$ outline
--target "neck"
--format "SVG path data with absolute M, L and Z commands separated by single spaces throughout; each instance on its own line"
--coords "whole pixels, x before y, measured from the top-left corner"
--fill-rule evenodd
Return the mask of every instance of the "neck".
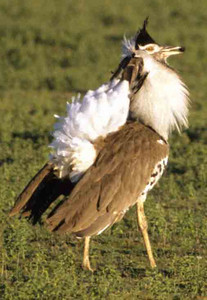
M 187 127 L 188 125 L 187 119 L 188 111 L 189 94 L 186 87 L 176 72 L 168 67 L 168 66 L 159 62 L 149 55 L 140 50 L 140 55 L 143 59 L 144 63 L 144 68 L 143 72 L 148 72 L 148 75 L 139 91 L 131 97 L 130 114 L 131 116 L 146 125 L 152 128 L 167 141 L 169 135 L 172 130 L 176 129 L 180 132 L 181 127 Z

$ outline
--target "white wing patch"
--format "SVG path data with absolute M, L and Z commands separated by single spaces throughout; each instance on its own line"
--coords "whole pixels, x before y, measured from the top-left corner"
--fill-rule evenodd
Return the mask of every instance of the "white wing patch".
M 50 146 L 53 150 L 50 158 L 54 162 L 59 173 L 59 177 L 64 177 L 68 175 L 73 182 L 77 181 L 80 177 L 94 162 L 96 158 L 96 150 L 93 145 L 93 142 L 99 137 L 104 137 L 109 133 L 117 131 L 126 122 L 129 109 L 129 85 L 127 81 L 121 81 L 115 80 L 101 86 L 96 90 L 87 92 L 81 101 L 80 96 L 72 99 L 72 103 L 67 103 L 67 113 L 66 117 L 55 116 L 58 120 L 54 127 L 53 135 L 54 139 Z
M 158 141 L 156 142 L 162 145 L 164 145 L 165 144 L 163 140 L 162 139 L 158 139 L 160 140 L 156 140 Z

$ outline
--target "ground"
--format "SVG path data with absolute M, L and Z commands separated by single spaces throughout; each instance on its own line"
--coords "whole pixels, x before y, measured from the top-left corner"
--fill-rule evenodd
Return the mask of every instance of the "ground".
M 206 100 L 207 88 L 205 75 L 207 67 L 206 56 L 207 41 L 206 28 L 207 11 L 205 1 L 194 2 L 185 0 L 181 1 L 119 0 L 112 1 L 48 0 L 44 1 L 38 0 L 1 0 L 0 5 L 0 178 L 1 185 L 0 206 L 0 299 L 164 299 L 207 299 L 207 200 L 207 130 L 207 104 Z M 150 16 L 149 30 L 155 40 L 161 44 L 186 46 L 186 54 L 170 59 L 171 65 L 178 70 L 189 88 L 192 101 L 189 120 L 190 127 L 180 135 L 174 133 L 170 139 L 171 149 L 168 169 L 158 185 L 150 194 L 146 202 L 146 213 L 148 217 L 150 235 L 158 268 L 151 271 L 141 236 L 137 230 L 135 210 L 131 209 L 122 221 L 98 237 L 94 238 L 91 244 L 91 262 L 96 271 L 92 274 L 81 269 L 82 251 L 82 243 L 71 236 L 60 236 L 49 233 L 40 223 L 34 228 L 27 219 L 9 218 L 8 213 L 18 195 L 29 180 L 48 159 L 50 140 L 54 122 L 53 114 L 64 114 L 66 101 L 70 100 L 71 96 L 97 87 L 108 79 L 119 62 L 120 44 L 123 34 L 131 37 L 141 24 L 146 16 Z

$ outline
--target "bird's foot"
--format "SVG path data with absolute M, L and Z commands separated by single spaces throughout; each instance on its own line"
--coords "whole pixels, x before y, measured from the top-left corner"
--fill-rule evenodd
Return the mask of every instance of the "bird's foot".
M 90 263 L 89 259 L 85 259 L 82 264 L 82 268 L 85 270 L 87 270 L 93 273 L 94 271 L 94 269 L 92 269 Z
M 156 263 L 153 257 L 152 259 L 151 257 L 150 262 L 151 268 L 153 269 L 157 267 Z

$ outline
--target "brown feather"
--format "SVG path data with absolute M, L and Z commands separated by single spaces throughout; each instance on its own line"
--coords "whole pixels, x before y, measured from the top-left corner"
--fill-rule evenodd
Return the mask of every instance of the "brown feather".
M 36 189 L 45 177 L 50 173 L 53 168 L 52 164 L 48 163 L 46 163 L 31 180 L 18 197 L 13 208 L 11 210 L 9 214 L 9 216 L 13 216 L 19 213 L 20 211 L 24 206 L 30 198 Z
M 54 166 L 51 162 L 47 162 L 44 166 L 34 177 L 28 184 L 23 191 L 18 197 L 14 206 L 10 212 L 9 216 L 13 216 L 19 213 L 23 216 L 28 217 L 33 220 L 34 225 L 51 204 L 53 202 L 61 195 L 69 195 L 74 186 L 68 178 L 60 179 L 56 176 Z
M 106 137 L 104 146 L 100 152 L 94 164 L 77 184 L 67 199 L 47 221 L 50 230 L 56 230 L 61 233 L 66 231 L 75 233 L 82 235 L 90 235 L 94 233 L 95 224 L 105 224 L 104 218 L 110 220 L 110 225 L 122 216 L 128 208 L 135 204 L 139 196 L 146 186 L 156 164 L 168 155 L 169 148 L 167 143 L 160 144 L 156 142 L 162 138 L 151 129 L 136 122 L 125 124 L 118 132 L 110 134 Z

